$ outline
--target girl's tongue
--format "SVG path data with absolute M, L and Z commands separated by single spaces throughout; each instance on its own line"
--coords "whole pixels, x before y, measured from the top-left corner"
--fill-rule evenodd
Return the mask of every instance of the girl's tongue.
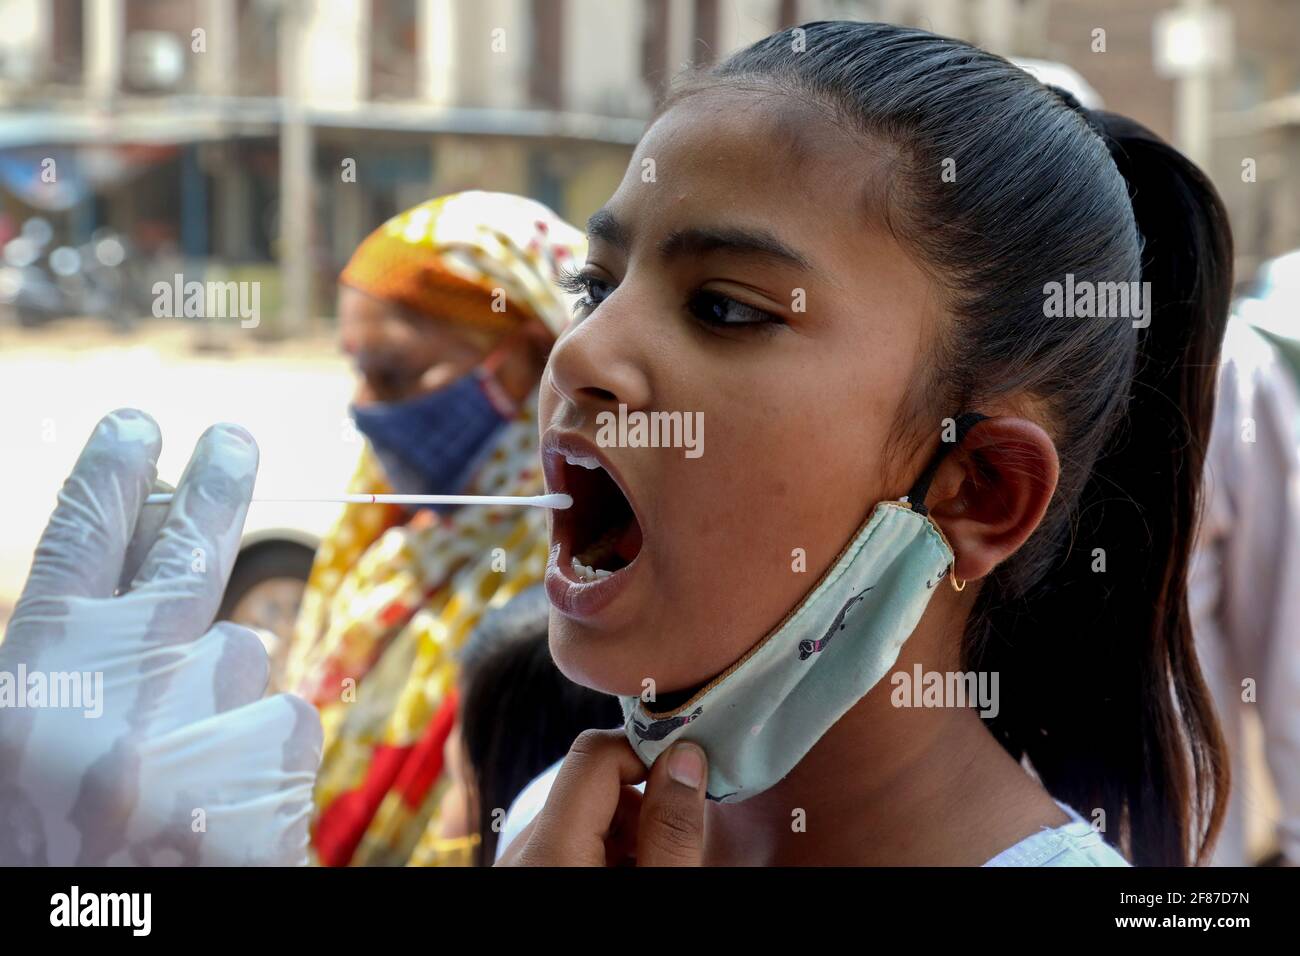
M 569 492 L 573 495 L 574 504 L 571 510 L 572 555 L 576 561 L 594 570 L 616 571 L 630 564 L 640 552 L 642 545 L 642 531 L 629 502 L 604 468 L 570 468 L 567 474 Z
M 595 569 L 614 571 L 626 566 L 633 561 L 641 549 L 642 537 L 640 526 L 634 519 L 621 527 L 612 527 L 607 530 L 595 541 L 575 553 L 575 557 L 583 564 Z

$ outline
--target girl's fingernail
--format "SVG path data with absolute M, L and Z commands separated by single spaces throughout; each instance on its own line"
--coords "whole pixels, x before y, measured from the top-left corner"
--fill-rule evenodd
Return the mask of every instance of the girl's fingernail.
M 703 751 L 696 745 L 688 743 L 680 743 L 674 746 L 673 751 L 669 756 L 668 769 L 669 776 L 678 783 L 694 791 L 699 788 L 704 776 L 705 764 Z

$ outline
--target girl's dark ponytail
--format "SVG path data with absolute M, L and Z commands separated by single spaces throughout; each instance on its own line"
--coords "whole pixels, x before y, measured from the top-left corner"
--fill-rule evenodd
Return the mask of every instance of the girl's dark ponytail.
M 919 383 L 897 432 L 928 448 L 945 416 L 1027 398 L 1055 442 L 1061 466 L 1055 494 L 1041 524 L 1025 545 L 984 579 L 965 636 L 964 667 L 1000 675 L 1000 710 L 989 727 L 1013 756 L 1028 759 L 1051 793 L 1092 819 L 1137 864 L 1177 865 L 1204 859 L 1222 816 L 1228 778 L 1223 743 L 1193 649 L 1186 591 L 1206 443 L 1211 423 L 1217 357 L 1228 310 L 1233 255 L 1225 212 L 1211 184 L 1195 166 L 1140 125 L 1114 115 L 1088 112 L 1006 60 L 956 40 L 881 23 L 816 22 L 758 41 L 679 90 L 668 103 L 710 84 L 756 85 L 824 102 L 887 161 L 868 166 L 890 180 L 874 212 L 936 278 L 950 319 L 936 336 L 934 373 Z M 1120 314 L 1090 314 L 1051 307 L 1049 289 L 1087 288 L 1130 307 Z
M 1222 818 L 1229 781 L 1221 733 L 1197 662 L 1187 598 L 1187 572 L 1197 524 L 1204 458 L 1213 416 L 1217 365 L 1232 289 L 1232 244 L 1225 210 L 1209 179 L 1183 155 L 1136 122 L 1112 113 L 1092 112 L 1088 120 L 1103 137 L 1127 185 L 1142 243 L 1141 280 L 1149 291 L 1149 324 L 1139 329 L 1135 370 L 1126 410 L 1081 491 L 1073 542 L 1048 588 L 1035 589 L 1030 605 L 1038 640 L 1046 643 L 1035 672 L 1022 675 L 1041 691 L 1012 733 L 1052 793 L 1105 822 L 1136 864 L 1179 864 L 1207 858 Z M 1084 644 L 1058 643 L 1060 621 L 1088 622 Z M 998 629 L 999 610 L 990 608 L 990 627 Z

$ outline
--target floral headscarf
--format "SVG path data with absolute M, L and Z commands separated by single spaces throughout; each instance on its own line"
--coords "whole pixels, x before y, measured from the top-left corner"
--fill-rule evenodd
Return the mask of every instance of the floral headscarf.
M 441 862 L 437 826 L 443 746 L 455 720 L 455 653 L 485 610 L 502 604 L 543 577 L 547 555 L 545 513 L 540 509 L 472 505 L 443 516 L 422 510 L 413 518 L 394 506 L 349 505 L 316 554 L 286 665 L 285 686 L 318 705 L 325 731 L 325 750 L 317 784 L 313 847 L 316 859 L 327 865 L 435 864 Z M 554 284 L 560 270 L 582 264 L 586 247 L 583 235 L 535 201 L 505 194 L 470 192 L 431 200 L 386 222 L 360 245 L 339 281 L 433 318 L 505 331 L 532 317 L 557 336 L 571 315 L 571 300 Z M 468 494 L 525 495 L 542 493 L 535 390 L 494 440 L 494 449 L 465 490 Z M 388 491 L 378 462 L 366 446 L 349 491 L 379 493 Z

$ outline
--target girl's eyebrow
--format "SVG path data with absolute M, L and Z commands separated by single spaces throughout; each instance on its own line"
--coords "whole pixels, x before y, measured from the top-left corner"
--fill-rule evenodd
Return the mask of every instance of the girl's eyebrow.
M 729 227 L 699 227 L 672 231 L 659 245 L 660 254 L 666 258 L 720 251 L 746 256 L 775 260 L 807 270 L 810 266 L 806 257 L 792 249 L 769 232 L 759 229 L 745 229 Z
M 659 254 L 665 258 L 675 258 L 688 255 L 719 251 L 777 261 L 793 265 L 805 270 L 811 269 L 810 260 L 766 230 L 730 227 L 696 227 L 672 232 L 659 243 Z M 608 209 L 601 209 L 590 217 L 587 224 L 587 231 L 590 238 L 603 240 L 626 252 L 630 245 L 630 235 L 622 223 Z
M 630 245 L 630 236 L 620 221 L 608 209 L 602 208 L 592 215 L 588 220 L 586 229 L 589 239 L 600 239 L 613 245 L 621 251 L 626 252 Z

